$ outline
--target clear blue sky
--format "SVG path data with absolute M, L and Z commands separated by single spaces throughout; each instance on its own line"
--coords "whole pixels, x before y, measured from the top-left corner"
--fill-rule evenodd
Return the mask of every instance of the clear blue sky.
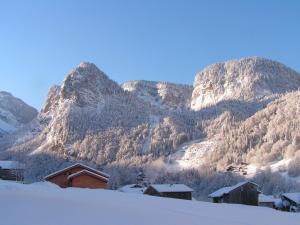
M 209 64 L 226 60 L 248 56 L 260 56 L 280 61 L 300 72 L 300 1 L 292 0 L 288 1 L 278 0 L 253 0 L 249 1 L 239 0 L 209 0 L 205 1 L 197 0 L 138 0 L 134 1 L 128 0 L 98 0 L 92 1 L 86 0 L 78 1 L 72 0 L 30 1 L 0 0 L 0 90 L 8 91 L 39 109 L 43 102 L 51 85 L 60 84 L 67 73 L 82 61 L 91 61 L 119 83 L 133 79 L 156 80 L 192 84 L 195 74 Z

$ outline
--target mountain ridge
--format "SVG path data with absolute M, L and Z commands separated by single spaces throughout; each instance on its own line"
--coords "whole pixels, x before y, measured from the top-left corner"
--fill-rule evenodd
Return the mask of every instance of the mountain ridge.
M 37 114 L 37 110 L 30 106 L 20 99 L 13 96 L 10 92 L 0 91 L 0 137 L 6 134 L 12 133 L 22 126 L 28 123 L 35 118 Z
M 229 138 L 225 133 L 238 135 L 240 131 L 234 131 L 250 118 L 255 117 L 258 112 L 262 111 L 287 93 L 295 92 L 300 87 L 300 74 L 281 64 L 273 61 L 255 57 L 215 64 L 207 67 L 196 75 L 194 86 L 152 81 L 129 81 L 119 85 L 91 63 L 82 63 L 68 74 L 61 85 L 50 88 L 47 98 L 41 111 L 35 120 L 26 129 L 10 136 L 8 141 L 0 145 L 0 149 L 5 153 L 12 155 L 22 151 L 31 157 L 39 155 L 53 155 L 71 161 L 81 160 L 90 162 L 100 166 L 124 165 L 145 166 L 160 160 L 160 164 L 178 170 L 184 169 L 179 165 L 190 165 L 194 168 L 198 169 L 210 162 L 210 167 L 222 171 L 230 164 L 234 162 L 242 162 L 250 150 L 249 146 L 232 159 L 233 152 L 228 150 L 233 143 L 225 141 Z M 242 84 L 234 79 L 242 77 L 246 84 Z M 212 91 L 208 91 L 204 89 L 210 82 Z M 36 176 L 40 176 L 44 171 L 37 171 Z M 228 87 L 235 92 L 225 92 Z M 227 146 L 221 152 L 222 146 Z

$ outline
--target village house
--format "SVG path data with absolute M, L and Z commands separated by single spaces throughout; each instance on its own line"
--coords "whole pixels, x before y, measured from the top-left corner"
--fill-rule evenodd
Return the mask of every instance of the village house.
M 126 185 L 118 189 L 118 191 L 126 193 L 139 194 L 144 194 L 144 192 L 146 189 L 146 187 L 140 184 L 128 184 L 130 185 Z
M 259 194 L 259 196 L 258 205 L 262 207 L 276 208 L 276 199 L 272 196 L 265 195 L 263 194 Z
M 79 163 L 73 165 L 63 169 L 55 172 L 45 177 L 45 180 L 53 183 L 63 188 L 71 187 L 88 188 L 95 189 L 102 188 L 106 188 L 110 177 L 108 174 Z
M 193 189 L 192 189 L 187 186 L 183 184 L 158 184 L 154 185 L 150 185 L 144 192 L 144 194 L 149 195 L 162 197 L 173 198 L 181 199 L 192 200 L 192 195 Z
M 287 193 L 281 194 L 282 204 L 283 209 L 284 211 L 295 212 L 299 212 L 300 210 L 300 192 L 296 193 Z
M 24 179 L 24 173 L 25 165 L 19 162 L 15 161 L 0 161 L 0 179 L 5 180 L 19 181 L 23 181 Z
M 208 197 L 212 199 L 214 203 L 233 203 L 237 204 L 254 205 L 258 206 L 258 196 L 260 192 L 259 190 L 259 186 L 253 182 L 245 181 L 246 182 L 241 182 L 233 186 L 228 187 L 224 187 L 210 194 Z

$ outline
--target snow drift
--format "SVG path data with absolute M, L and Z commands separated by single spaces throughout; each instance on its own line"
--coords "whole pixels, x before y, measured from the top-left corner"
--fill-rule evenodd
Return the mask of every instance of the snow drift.
M 300 214 L 285 213 L 262 207 L 245 206 L 241 205 L 217 204 L 183 200 L 170 199 L 133 194 L 127 194 L 114 191 L 104 190 L 74 189 L 76 188 L 61 189 L 54 185 L 47 183 L 38 183 L 29 185 L 17 184 L 13 182 L 0 181 L 0 195 L 1 203 L 0 208 L 1 216 L 0 225 L 51 225 L 56 224 L 65 225 L 69 224 L 76 225 L 88 224 L 89 225 L 99 224 L 112 225 L 155 225 L 159 224 L 168 225 L 180 225 L 184 224 L 195 225 L 203 224 L 208 225 L 281 225 L 294 225 L 299 224 Z

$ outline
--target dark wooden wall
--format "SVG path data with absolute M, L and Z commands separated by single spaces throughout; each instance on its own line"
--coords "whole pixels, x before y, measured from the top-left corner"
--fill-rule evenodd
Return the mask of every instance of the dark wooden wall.
M 190 192 L 169 192 L 165 193 L 162 193 L 162 197 L 175 198 L 179 199 L 192 200 L 192 193 Z
M 151 186 L 149 187 L 148 187 L 144 193 L 145 194 L 155 196 L 171 198 L 181 199 L 190 200 L 192 199 L 192 193 L 190 192 L 161 192 L 163 193 L 158 192 L 153 188 Z
M 160 193 L 155 190 L 155 189 L 150 186 L 145 190 L 144 194 L 150 195 L 153 196 L 157 196 L 161 197 Z
M 0 169 L 0 179 L 7 180 L 19 181 L 23 181 L 24 179 L 24 170 L 22 169 Z
M 230 194 L 225 194 L 223 197 L 219 198 L 213 198 L 213 202 L 218 203 L 233 203 L 240 204 L 253 205 L 257 206 L 258 204 L 258 197 L 259 193 L 256 185 L 249 183 L 237 188 L 229 193 Z

